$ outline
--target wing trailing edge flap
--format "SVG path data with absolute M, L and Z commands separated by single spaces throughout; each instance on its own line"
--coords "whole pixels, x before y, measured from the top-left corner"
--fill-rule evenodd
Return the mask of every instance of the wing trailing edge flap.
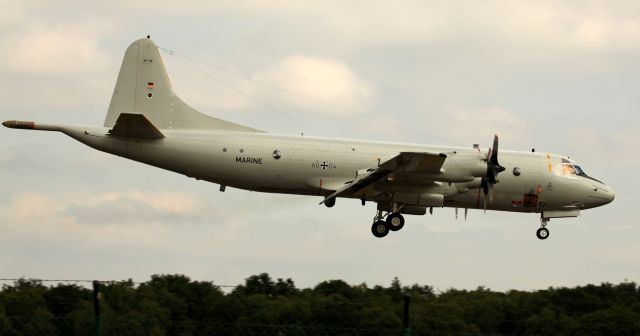
M 447 156 L 446 154 L 442 153 L 414 152 L 403 152 L 393 158 L 381 164 L 380 167 L 382 167 L 393 170 L 395 172 L 400 173 L 431 174 L 439 172 Z
M 443 153 L 417 152 L 401 152 L 400 154 L 380 164 L 378 168 L 368 170 L 368 173 L 357 176 L 354 180 L 346 182 L 344 186 L 326 197 L 320 204 L 322 204 L 332 199 L 347 193 L 353 194 L 386 177 L 392 173 L 418 174 L 433 173 L 439 172 L 447 156 Z
M 380 167 L 376 169 L 370 169 L 368 173 L 356 177 L 354 180 L 346 182 L 344 186 L 328 196 L 319 204 L 322 204 L 330 200 L 348 192 L 353 193 L 357 192 L 363 189 L 393 172 L 392 170 L 381 168 Z
M 118 117 L 113 128 L 109 130 L 109 135 L 119 137 L 146 139 L 159 139 L 165 137 L 143 114 L 121 113 Z

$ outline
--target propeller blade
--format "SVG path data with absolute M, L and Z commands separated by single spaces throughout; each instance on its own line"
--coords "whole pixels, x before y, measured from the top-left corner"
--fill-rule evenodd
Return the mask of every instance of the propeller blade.
M 483 198 L 484 212 L 486 215 L 487 205 L 487 199 L 486 194 Z
M 482 178 L 480 187 L 485 195 L 488 193 L 488 186 L 486 178 Z
M 491 155 L 489 161 L 490 162 L 496 164 L 494 165 L 499 165 L 498 162 L 498 135 L 494 135 L 493 148 L 492 146 Z

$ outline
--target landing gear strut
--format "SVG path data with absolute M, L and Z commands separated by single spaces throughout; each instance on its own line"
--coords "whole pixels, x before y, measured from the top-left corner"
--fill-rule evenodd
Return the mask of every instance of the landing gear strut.
M 374 218 L 371 230 L 374 236 L 380 238 L 384 237 L 391 231 L 397 231 L 401 229 L 404 225 L 404 218 L 399 212 L 389 213 L 383 214 L 383 210 L 378 210 L 376 215 Z M 386 216 L 386 220 L 384 219 Z
M 549 221 L 549 218 L 541 218 L 541 228 L 540 228 L 536 231 L 536 235 L 538 239 L 543 240 L 547 239 L 549 236 L 549 230 L 545 228 Z
M 386 236 L 389 232 L 389 228 L 387 224 L 383 219 L 384 218 L 382 210 L 378 210 L 375 217 L 374 217 L 372 226 L 371 230 L 374 236 L 378 238 L 381 238 Z

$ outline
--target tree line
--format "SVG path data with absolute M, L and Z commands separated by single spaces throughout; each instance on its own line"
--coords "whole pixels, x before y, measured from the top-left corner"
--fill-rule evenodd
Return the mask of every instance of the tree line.
M 411 335 L 640 335 L 640 288 L 633 282 L 581 286 L 573 288 L 553 287 L 544 290 L 499 292 L 482 287 L 472 290 L 451 289 L 437 293 L 432 287 L 416 284 L 404 287 L 396 277 L 388 286 L 351 285 L 341 280 L 324 281 L 311 288 L 297 288 L 292 279 L 274 279 L 265 273 L 248 277 L 244 283 L 226 292 L 212 282 L 192 280 L 184 275 L 155 275 L 147 282 L 136 284 L 131 281 L 103 283 L 100 287 L 101 335 L 402 335 L 403 302 L 405 295 L 410 298 Z M 0 295 L 0 335 L 92 335 L 97 333 L 92 289 L 76 284 L 60 283 L 48 287 L 38 280 L 20 279 L 1 288 Z

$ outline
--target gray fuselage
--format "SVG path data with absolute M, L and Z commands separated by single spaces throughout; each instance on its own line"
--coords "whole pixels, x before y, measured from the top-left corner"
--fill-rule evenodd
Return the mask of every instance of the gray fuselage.
M 376 201 L 383 195 L 444 194 L 444 207 L 471 208 L 484 208 L 485 196 L 480 190 L 480 178 L 464 181 L 456 180 L 455 172 L 461 169 L 472 170 L 485 169 L 479 163 L 488 153 L 479 149 L 376 142 L 312 137 L 208 130 L 162 130 L 165 138 L 152 140 L 120 138 L 107 135 L 108 128 L 64 126 L 60 130 L 79 141 L 99 150 L 193 177 L 227 186 L 254 191 L 325 196 L 353 179 L 358 171 L 371 168 L 401 152 L 414 151 L 441 152 L 456 160 L 447 160 L 441 170 L 447 173 L 448 181 L 421 184 L 419 180 L 391 183 L 387 180 L 378 182 L 363 192 L 361 197 Z M 585 209 L 609 203 L 614 197 L 613 191 L 602 183 L 589 177 L 563 173 L 562 166 L 564 157 L 554 154 L 501 150 L 499 163 L 507 169 L 499 175 L 499 182 L 492 191 L 492 198 L 486 209 L 521 212 L 536 212 L 572 209 Z M 430 206 L 435 204 L 421 204 L 416 200 L 417 205 Z

